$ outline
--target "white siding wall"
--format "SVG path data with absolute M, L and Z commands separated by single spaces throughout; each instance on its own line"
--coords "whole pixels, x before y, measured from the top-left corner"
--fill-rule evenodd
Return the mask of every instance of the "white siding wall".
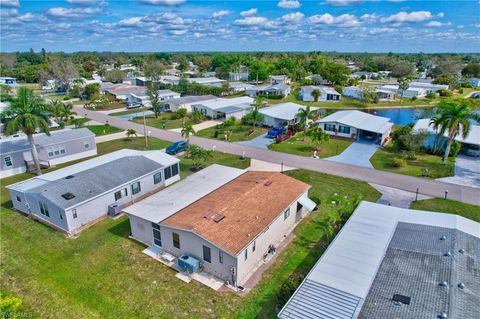
M 344 137 L 348 138 L 352 138 L 355 136 L 353 135 L 358 136 L 358 131 L 356 128 L 352 127 L 350 127 L 350 134 L 342 133 L 338 132 L 339 126 L 346 126 L 335 122 L 332 122 L 328 123 L 321 123 L 319 124 L 319 128 L 323 129 L 327 134 L 334 136 Z M 325 124 L 333 124 L 337 130 L 337 133 L 336 133 L 332 131 L 328 131 L 323 128 L 325 128 Z

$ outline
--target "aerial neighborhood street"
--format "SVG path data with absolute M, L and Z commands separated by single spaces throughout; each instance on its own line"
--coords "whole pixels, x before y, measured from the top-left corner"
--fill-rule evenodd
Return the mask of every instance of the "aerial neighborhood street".
M 479 319 L 480 309 L 480 3 L 476 1 L 442 1 L 268 0 L 264 1 L 162 0 L 66 0 L 50 1 L 0 0 L 0 318 L 129 318 L 390 319 L 448 318 Z

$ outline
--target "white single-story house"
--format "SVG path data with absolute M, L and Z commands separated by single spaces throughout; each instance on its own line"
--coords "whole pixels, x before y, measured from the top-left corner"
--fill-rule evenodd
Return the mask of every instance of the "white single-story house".
M 306 86 L 301 86 L 299 93 L 299 98 L 303 101 L 313 102 L 315 100 L 312 94 L 313 91 L 317 90 L 319 93 L 318 101 L 340 101 L 341 98 L 341 94 L 337 92 L 337 91 L 330 87 L 324 86 L 317 86 L 310 85 Z
M 320 128 L 330 135 L 354 139 L 366 139 L 375 141 L 378 144 L 383 145 L 388 140 L 393 124 L 388 118 L 372 115 L 361 111 L 353 110 L 345 110 L 341 111 L 338 111 L 323 118 L 317 121 L 319 128 Z
M 171 85 L 178 85 L 181 78 L 173 75 L 165 75 L 159 77 L 159 82 L 164 84 Z M 148 77 L 136 77 L 134 81 L 135 81 L 135 85 L 140 86 L 147 86 L 150 81 L 151 83 L 151 79 Z
M 284 84 L 286 85 L 291 83 L 291 79 L 288 76 L 284 75 L 271 75 L 269 78 L 270 83 L 273 85 Z
M 229 85 L 230 91 L 235 92 L 241 92 L 245 91 L 250 88 L 254 87 L 254 85 L 243 82 L 229 82 Z
M 175 99 L 169 100 L 164 103 L 164 109 L 167 111 L 175 112 L 176 111 L 180 108 L 185 108 L 188 112 L 192 112 L 192 106 L 193 104 L 197 104 L 203 102 L 212 101 L 220 98 L 216 97 L 218 96 L 210 95 L 204 95 L 200 96 L 186 96 Z
M 437 91 L 441 89 L 448 90 L 450 86 L 446 85 L 438 84 L 434 84 L 426 82 L 418 81 L 413 81 L 409 83 L 409 87 L 414 88 L 419 88 L 424 89 L 428 92 L 426 93 L 437 93 Z
M 409 87 L 408 89 L 403 92 L 403 97 L 406 98 L 411 98 L 418 97 L 416 98 L 424 97 L 428 94 L 427 90 L 423 88 L 413 87 Z M 402 96 L 402 92 L 399 88 L 399 85 L 395 84 L 387 84 L 379 87 L 379 89 L 386 92 L 390 92 L 396 95 L 401 96 Z
M 95 140 L 95 135 L 87 128 L 80 128 L 76 129 L 64 129 L 56 131 L 52 131 L 49 136 L 44 133 L 35 134 L 34 139 L 41 167 L 49 167 L 55 165 L 96 155 L 97 152 Z M 27 137 L 24 135 L 19 137 L 5 138 L 0 139 L 0 172 L 2 178 L 18 174 L 23 173 L 30 169 L 34 169 L 33 157 L 31 151 L 31 147 Z
M 313 85 L 320 85 L 325 86 L 333 84 L 329 81 L 330 80 L 324 79 L 321 75 L 315 74 L 307 76 L 306 75 L 305 79 L 311 81 Z
M 247 81 L 249 77 L 249 73 L 247 72 L 229 72 L 229 81 L 239 81 L 243 80 Z
M 18 86 L 17 79 L 12 77 L 0 77 L 0 84 L 4 84 L 9 86 L 12 87 L 16 87 Z
M 207 86 L 214 87 L 222 87 L 224 82 L 226 82 L 225 80 L 219 79 L 215 77 L 193 77 L 191 78 L 186 78 L 186 80 L 190 83 L 195 83 Z
M 278 314 L 279 319 L 317 319 L 321 318 L 366 319 L 402 318 L 406 319 L 429 318 L 477 318 L 480 311 L 480 290 L 478 269 L 476 265 L 480 264 L 480 223 L 457 215 L 407 209 L 362 201 L 290 298 Z
M 425 119 L 418 119 L 413 128 L 413 132 L 427 132 L 428 135 L 423 145 L 427 148 L 433 149 L 435 143 L 437 143 L 436 148 L 439 149 L 444 149 L 448 136 L 448 132 L 445 133 L 443 138 L 439 140 L 435 137 L 438 133 L 438 130 L 434 130 L 433 126 L 430 123 L 431 119 L 427 118 Z M 454 140 L 462 144 L 462 148 L 461 151 L 468 154 L 479 154 L 476 156 L 480 156 L 480 125 L 470 124 L 470 131 L 466 138 L 463 138 L 461 134 L 458 134 Z
M 362 97 L 362 87 L 354 86 L 348 86 L 350 87 L 345 87 L 343 90 L 343 96 L 356 99 L 361 99 Z M 384 90 L 377 88 L 376 87 L 375 91 L 379 101 L 391 101 L 395 99 L 395 93 L 391 91 Z
M 263 124 L 267 126 L 273 127 L 297 124 L 301 121 L 297 115 L 300 109 L 304 109 L 307 107 L 302 105 L 290 102 L 286 103 L 277 104 L 267 107 L 257 109 L 264 117 Z M 311 110 L 314 111 L 320 109 L 316 107 L 311 107 Z
M 306 214 L 314 209 L 316 204 L 308 198 L 309 185 L 280 173 L 249 171 L 214 164 L 155 194 L 123 210 L 130 219 L 131 237 L 148 246 L 159 255 L 166 254 L 175 256 L 177 260 L 182 256 L 192 257 L 199 261 L 200 271 L 206 272 L 233 286 L 243 286 L 266 258 L 272 255 L 278 246 Z
M 259 95 L 263 96 L 274 95 L 282 95 L 286 97 L 287 96 L 291 93 L 291 88 L 289 85 L 283 84 L 275 84 L 273 85 L 269 85 L 253 86 L 246 89 L 246 91 L 247 95 L 251 97 L 255 97 Z
M 231 98 L 218 98 L 214 100 L 208 101 L 192 104 L 192 111 L 198 111 L 205 115 L 214 119 L 227 119 L 231 117 L 238 119 L 240 119 L 247 114 L 250 110 L 254 102 L 253 98 L 246 96 Z
M 151 103 L 150 98 L 146 91 L 142 91 L 138 93 L 137 92 L 133 92 L 128 95 L 127 100 L 128 105 L 140 105 L 148 107 L 151 107 Z M 178 99 L 181 97 L 180 93 L 172 91 L 173 90 L 160 90 L 158 91 L 159 95 L 159 100 L 163 102 L 164 101 L 168 101 L 174 99 Z
M 114 216 L 120 213 L 122 208 L 139 200 L 159 189 L 179 180 L 179 160 L 161 151 L 140 151 L 124 149 L 73 165 L 14 184 L 7 186 L 14 208 L 48 225 L 69 235 L 73 235 L 92 224 L 100 218 L 107 215 Z
M 124 100 L 126 101 L 128 97 L 131 93 L 140 94 L 146 92 L 147 88 L 142 86 L 127 85 L 125 86 L 115 86 L 112 88 L 108 88 L 104 91 L 106 96 L 109 96 L 114 98 L 118 100 Z

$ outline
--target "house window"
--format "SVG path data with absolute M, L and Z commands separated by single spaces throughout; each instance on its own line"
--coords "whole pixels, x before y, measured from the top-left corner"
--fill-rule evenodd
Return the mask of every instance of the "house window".
M 248 256 L 248 249 L 249 248 L 245 249 L 244 256 L 244 260 L 247 260 Z
M 84 146 L 86 149 L 90 148 L 90 141 L 88 140 L 84 140 Z
M 335 130 L 335 125 L 333 124 L 325 124 L 324 129 L 325 127 L 325 131 L 329 131 L 334 132 Z
M 140 182 L 136 182 L 131 185 L 132 191 L 132 195 L 134 195 L 140 192 L 141 191 Z
M 284 211 L 284 220 L 286 220 L 290 215 L 290 208 L 288 208 L 288 209 Z
M 122 192 L 120 191 L 118 191 L 114 193 L 115 201 L 117 201 L 121 199 L 122 197 Z
M 59 217 L 62 221 L 63 220 L 63 216 L 61 211 L 59 211 Z
M 61 154 L 65 154 L 66 153 L 65 146 L 61 145 L 63 146 L 59 146 L 59 149 Z
M 19 202 L 21 202 L 21 198 L 18 196 L 16 196 L 16 200 Z
M 256 248 L 256 240 L 253 241 L 252 249 L 252 253 L 255 252 Z
M 165 179 L 165 180 L 169 179 L 172 175 L 171 171 L 171 167 L 167 167 L 164 169 Z
M 175 248 L 180 249 L 180 241 L 179 234 L 175 233 L 172 233 L 173 245 Z
M 40 213 L 45 216 L 49 217 L 49 212 L 47 204 L 40 202 L 39 203 Z
M 224 256 L 224 255 L 223 251 L 219 251 L 219 263 L 223 264 Z
M 160 229 L 160 225 L 156 224 L 157 223 L 152 223 L 153 233 L 154 240 L 154 244 L 161 247 L 162 246 L 161 237 Z
M 77 213 L 76 209 L 72 209 L 72 214 L 74 219 L 78 218 L 77 217 Z
M 346 126 L 339 126 L 339 133 L 350 134 L 350 127 Z
M 203 260 L 207 262 L 211 263 L 211 251 L 210 247 L 204 246 L 203 247 Z
M 161 173 L 159 172 L 153 175 L 154 183 L 155 184 L 159 184 L 161 181 Z
M 4 161 L 6 166 L 9 167 L 13 165 L 12 160 L 10 156 L 6 156 L 5 158 L 4 156 Z
M 178 164 L 173 165 L 171 166 L 172 172 L 172 176 L 176 176 L 178 173 Z
M 48 156 L 52 157 L 53 156 L 57 156 L 61 154 L 65 154 L 66 153 L 65 146 L 63 145 L 57 145 L 59 146 L 55 146 L 48 148 L 47 149 Z

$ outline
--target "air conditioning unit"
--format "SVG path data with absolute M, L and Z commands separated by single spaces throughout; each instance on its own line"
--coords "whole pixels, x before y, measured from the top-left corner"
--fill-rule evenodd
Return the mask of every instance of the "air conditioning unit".
M 120 214 L 122 210 L 123 206 L 122 206 L 118 204 L 110 204 L 108 207 L 108 215 L 112 217 L 114 217 Z

